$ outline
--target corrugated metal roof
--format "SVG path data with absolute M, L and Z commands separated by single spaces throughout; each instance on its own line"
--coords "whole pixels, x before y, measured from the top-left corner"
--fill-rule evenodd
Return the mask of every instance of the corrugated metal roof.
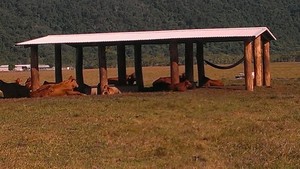
M 232 40 L 236 39 L 240 40 L 244 38 L 248 38 L 257 37 L 262 34 L 266 34 L 271 40 L 276 40 L 275 36 L 270 32 L 268 28 L 264 27 L 244 27 L 242 28 L 222 28 L 200 29 L 195 29 L 173 30 L 147 31 L 125 32 L 99 33 L 77 34 L 54 35 L 50 35 L 15 44 L 18 46 L 38 45 L 43 44 L 77 44 L 100 43 L 116 43 L 120 42 L 153 41 L 174 40 L 191 39 L 204 39 L 208 40 L 210 39 L 219 40 L 231 38 Z

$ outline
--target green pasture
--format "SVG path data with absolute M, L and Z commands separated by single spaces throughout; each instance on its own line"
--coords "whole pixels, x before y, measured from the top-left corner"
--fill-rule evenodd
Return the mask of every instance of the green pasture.
M 242 66 L 230 70 L 222 71 L 206 67 L 206 72 L 209 77 L 223 80 L 226 86 L 222 89 L 200 88 L 183 92 L 125 93 L 112 96 L 79 96 L 44 98 L 0 99 L 0 168 L 124 168 L 300 168 L 300 63 L 271 63 L 272 88 L 256 87 L 253 93 L 244 90 L 244 81 L 234 79 L 235 75 L 242 71 Z M 156 67 L 154 68 L 144 68 L 145 85 L 151 85 L 152 80 L 161 76 L 168 76 L 169 72 L 168 67 Z M 19 76 L 25 81 L 31 72 L 11 72 L 7 73 L 0 73 L 0 77 L 6 81 L 12 81 Z M 84 70 L 86 84 L 95 84 L 99 78 L 97 70 Z M 41 72 L 41 80 L 54 80 L 53 72 Z M 64 78 L 70 75 L 75 75 L 74 71 L 64 71 Z M 109 69 L 109 76 L 116 76 L 116 69 Z M 129 74 L 133 69 L 129 68 Z

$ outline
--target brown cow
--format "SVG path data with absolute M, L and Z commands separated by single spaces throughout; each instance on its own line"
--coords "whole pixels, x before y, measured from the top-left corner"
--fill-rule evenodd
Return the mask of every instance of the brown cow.
M 155 91 L 171 91 L 169 90 L 176 91 L 186 91 L 187 89 L 191 89 L 193 88 L 193 84 L 189 81 L 185 79 L 185 78 L 181 76 L 180 79 L 180 83 L 179 83 L 172 85 L 171 82 L 171 77 L 161 77 L 153 82 L 152 84 Z
M 106 85 L 104 86 L 102 91 L 101 91 L 100 86 L 100 83 L 98 86 L 98 91 L 100 91 L 102 92 L 100 92 L 98 92 L 102 94 L 100 95 L 110 95 L 117 94 L 121 94 L 121 91 L 116 87 L 114 87 Z
M 93 87 L 86 84 L 82 84 L 82 85 L 77 86 L 79 87 L 74 88 L 74 90 L 85 94 L 87 95 L 91 95 L 93 93 L 92 90 Z M 58 84 L 55 82 L 44 81 L 43 85 L 50 84 Z
M 172 85 L 172 84 L 169 86 L 170 90 L 174 91 L 178 91 L 183 92 L 187 90 L 188 89 L 192 88 L 193 86 L 193 85 L 189 80 L 185 80 L 185 81 Z
M 43 85 L 37 90 L 31 93 L 31 97 L 39 97 L 54 96 L 58 96 L 75 95 L 86 95 L 74 90 L 74 88 L 78 87 L 78 85 L 75 79 L 71 76 L 70 76 L 68 80 L 62 82 L 57 84 L 47 84 Z
M 213 80 L 207 77 L 204 77 L 203 81 L 203 85 L 201 85 L 205 87 L 216 86 L 224 86 L 224 83 L 222 81 L 218 80 Z
M 152 83 L 153 89 L 156 91 L 168 91 L 173 89 L 169 89 L 175 87 L 176 89 L 177 87 L 174 86 L 178 85 L 177 84 L 176 84 L 172 86 L 171 85 L 171 77 L 161 77 L 159 78 Z M 181 83 L 182 82 L 186 82 L 187 84 L 187 80 L 185 74 L 186 73 L 182 73 L 179 77 L 181 84 L 179 86 L 183 86 L 182 87 L 185 85 L 181 85 L 184 83 Z M 191 83 L 187 85 L 188 90 L 189 89 L 191 89 L 195 86 L 190 82 L 189 83 Z M 177 90 L 175 91 L 179 91 L 181 90 Z

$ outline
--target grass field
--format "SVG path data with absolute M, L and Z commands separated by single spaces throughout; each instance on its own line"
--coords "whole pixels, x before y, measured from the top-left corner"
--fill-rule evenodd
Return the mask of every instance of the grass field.
M 223 89 L 217 89 L 201 88 L 184 92 L 127 93 L 111 96 L 95 96 L 15 99 L 0 99 L 0 168 L 300 168 L 300 63 L 271 63 L 272 83 L 272 88 L 255 88 L 254 92 L 244 91 L 243 81 L 235 80 L 233 76 L 243 71 L 241 66 L 231 70 L 221 71 L 206 67 L 206 74 L 213 79 L 222 79 L 227 87 Z M 168 76 L 169 72 L 168 67 L 143 68 L 146 87 L 158 76 Z M 12 81 L 19 77 L 25 80 L 31 72 L 0 72 L 0 79 L 7 81 Z M 84 70 L 86 84 L 98 84 L 98 70 Z M 41 80 L 54 80 L 53 72 L 41 71 Z M 64 71 L 64 78 L 75 74 L 74 71 Z M 116 76 L 116 69 L 109 69 L 109 76 Z M 128 73 L 133 72 L 133 68 L 129 68 Z M 180 67 L 181 73 L 184 67 Z

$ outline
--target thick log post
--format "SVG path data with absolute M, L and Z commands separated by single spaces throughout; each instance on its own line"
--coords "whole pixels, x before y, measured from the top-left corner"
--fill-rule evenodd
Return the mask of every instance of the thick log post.
M 255 78 L 254 76 L 255 81 L 255 85 L 259 87 L 263 86 L 262 85 L 263 78 L 262 73 L 262 49 L 261 36 L 257 37 L 254 41 L 254 66 Z
M 39 72 L 38 61 L 38 46 L 36 45 L 32 46 L 31 47 L 31 85 L 32 83 L 31 87 L 32 91 L 36 91 L 40 86 Z
M 141 44 L 135 44 L 134 46 L 134 50 L 135 66 L 136 81 L 138 88 L 138 90 L 141 91 L 144 89 L 143 75 L 142 70 L 142 57 L 141 48 Z
M 192 42 L 188 42 L 186 43 L 185 44 L 185 73 L 187 80 L 189 80 L 191 82 L 195 81 L 194 80 L 193 62 L 193 44 Z
M 62 61 L 61 48 L 61 44 L 55 44 L 55 79 L 56 83 L 58 83 L 62 82 Z
M 270 41 L 264 41 L 263 48 L 263 61 L 264 65 L 263 66 L 264 76 L 263 80 L 264 78 L 264 85 L 268 87 L 272 86 L 271 85 L 271 81 L 270 64 Z
M 244 41 L 244 68 L 245 78 L 245 82 L 246 90 L 251 91 L 253 91 L 253 83 L 252 70 L 251 66 L 253 55 L 253 41 L 248 40 L 250 41 Z
M 170 57 L 170 61 L 171 77 L 171 83 L 172 85 L 176 84 L 180 82 L 179 75 L 178 57 L 178 46 L 177 42 L 171 42 L 169 45 Z
M 107 72 L 106 55 L 106 47 L 103 45 L 99 45 L 98 48 L 98 52 L 99 68 L 99 72 L 100 90 L 98 87 L 98 94 L 102 94 L 103 92 L 104 86 L 107 85 L 108 85 Z
M 76 46 L 76 80 L 79 86 L 82 86 L 84 84 L 83 75 L 83 48 L 82 46 L 78 46 L 77 48 Z
M 202 42 L 198 42 L 197 45 L 196 57 L 197 61 L 198 77 L 198 83 L 199 87 L 203 86 L 205 82 L 204 83 L 205 76 L 204 59 L 204 49 L 203 44 Z
M 118 69 L 118 83 L 121 85 L 126 85 L 127 80 L 126 77 L 126 64 L 125 49 L 125 45 L 117 45 L 117 53 Z

